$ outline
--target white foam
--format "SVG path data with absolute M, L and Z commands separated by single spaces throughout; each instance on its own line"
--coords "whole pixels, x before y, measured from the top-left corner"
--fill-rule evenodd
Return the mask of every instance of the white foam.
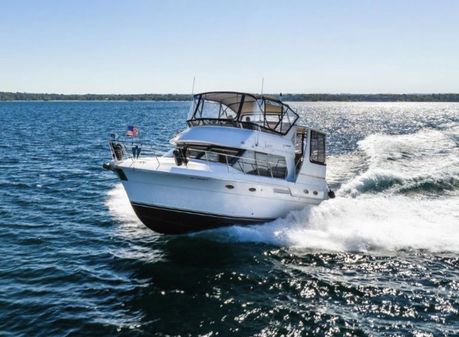
M 361 193 L 371 191 L 375 192 L 387 189 L 387 192 L 396 192 L 428 184 L 431 186 L 446 187 L 452 188 L 452 182 L 459 180 L 459 148 L 455 142 L 448 133 L 435 130 L 424 130 L 414 134 L 402 135 L 372 135 L 359 142 L 359 147 L 364 155 L 363 161 L 367 161 L 367 169 L 342 186 L 340 190 L 340 195 L 348 194 L 355 197 Z
M 129 259 L 141 260 L 148 262 L 157 261 L 162 258 L 162 252 L 159 250 L 152 249 L 156 240 L 158 239 L 159 235 L 153 232 L 141 223 L 133 210 L 123 186 L 119 183 L 109 190 L 106 204 L 112 217 L 120 222 L 112 234 L 121 238 L 129 240 L 129 245 L 122 246 L 110 251 L 113 256 Z
M 110 214 L 112 215 L 114 219 L 118 220 L 120 224 L 114 234 L 122 237 L 131 239 L 154 240 L 158 236 L 145 226 L 142 223 L 138 218 L 133 210 L 122 184 L 117 184 L 108 192 L 108 196 L 106 200 L 106 204 L 109 209 Z M 151 252 L 148 252 L 147 256 L 151 256 Z M 125 257 L 128 253 L 124 252 Z M 133 249 L 136 247 L 130 247 Z
M 106 204 L 109 209 L 110 213 L 116 218 L 120 220 L 125 223 L 140 223 L 134 211 L 131 206 L 127 195 L 122 185 L 123 184 L 116 184 L 112 189 L 108 191 L 108 196 L 106 200 Z
M 324 202 L 318 206 L 298 212 L 294 212 L 285 219 L 280 219 L 265 225 L 246 227 L 235 226 L 215 231 L 210 236 L 222 240 L 245 242 L 260 242 L 283 246 L 340 251 L 364 251 L 377 249 L 388 250 L 411 249 L 424 249 L 432 251 L 459 251 L 459 199 L 439 200 L 415 200 L 402 196 L 353 199 L 349 198 L 338 198 Z

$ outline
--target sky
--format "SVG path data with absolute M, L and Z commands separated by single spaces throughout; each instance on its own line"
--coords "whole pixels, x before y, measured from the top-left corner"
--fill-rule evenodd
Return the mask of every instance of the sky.
M 64 93 L 190 93 L 195 76 L 195 91 L 228 90 L 260 92 L 263 77 L 265 93 L 459 93 L 459 1 L 438 0 L 324 1 L 266 1 L 244 0 L 221 1 L 89 0 L 0 0 L 0 91 Z

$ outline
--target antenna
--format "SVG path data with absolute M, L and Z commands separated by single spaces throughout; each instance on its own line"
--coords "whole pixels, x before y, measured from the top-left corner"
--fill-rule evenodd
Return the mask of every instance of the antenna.
M 191 95 L 193 96 L 194 95 L 195 83 L 195 75 L 193 78 L 192 86 L 192 90 Z
M 261 91 L 260 95 L 263 95 L 264 83 L 264 77 L 262 77 L 261 87 Z

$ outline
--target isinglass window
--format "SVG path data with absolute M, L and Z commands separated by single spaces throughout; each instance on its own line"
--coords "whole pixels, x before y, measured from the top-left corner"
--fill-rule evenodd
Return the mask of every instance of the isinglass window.
M 312 130 L 311 131 L 310 154 L 310 161 L 317 164 L 325 165 L 326 151 L 325 134 Z

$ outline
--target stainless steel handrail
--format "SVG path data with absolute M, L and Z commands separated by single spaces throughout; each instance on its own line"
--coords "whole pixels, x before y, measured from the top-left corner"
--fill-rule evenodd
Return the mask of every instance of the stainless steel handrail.
M 123 159 L 136 159 L 142 155 L 148 154 L 149 155 L 158 155 L 159 150 L 158 147 L 154 146 L 143 141 L 135 140 L 126 140 L 122 139 L 122 140 L 118 139 L 114 140 L 112 139 L 108 141 L 113 156 L 114 154 L 113 148 L 110 144 L 120 144 L 123 148 Z M 140 150 L 139 156 L 135 156 L 131 149 L 137 146 Z
M 119 161 L 127 159 L 136 160 L 142 155 L 155 158 L 157 162 L 157 169 L 160 165 L 160 162 L 158 158 L 163 155 L 158 153 L 158 149 L 150 144 L 141 141 L 127 140 L 118 140 L 120 139 L 115 140 L 111 139 L 113 140 L 109 140 L 109 146 L 112 156 L 115 161 Z M 121 158 L 119 159 L 116 153 L 113 145 L 118 144 L 122 147 Z M 136 145 L 138 150 L 137 155 L 134 155 L 133 150 Z M 128 150 L 128 146 L 130 146 L 131 151 Z
M 281 167 L 286 167 L 286 163 L 282 166 L 280 165 L 282 161 L 281 159 L 276 160 L 275 162 L 267 160 L 237 156 L 223 153 L 216 151 L 198 150 L 204 154 L 199 158 L 192 158 L 187 160 L 198 160 L 207 162 L 208 164 L 218 162 L 226 165 L 228 174 L 231 167 L 242 172 L 245 174 L 254 174 L 253 172 L 260 176 L 266 176 L 260 173 L 260 170 L 266 170 L 272 178 L 281 178 L 274 174 L 273 172 Z M 114 160 L 118 161 L 126 159 L 130 159 L 134 161 L 138 159 L 142 156 L 154 157 L 158 164 L 157 168 L 161 165 L 158 157 L 163 156 L 157 154 L 158 148 L 145 142 L 136 140 L 109 140 L 109 146 Z M 123 150 L 121 159 L 118 158 L 113 146 L 116 144 L 121 145 Z M 224 156 L 224 161 L 216 161 L 208 159 L 213 155 Z M 138 153 L 135 155 L 133 150 L 137 145 Z M 251 171 L 245 168 L 246 165 L 251 167 Z M 130 147 L 130 152 L 128 147 Z

